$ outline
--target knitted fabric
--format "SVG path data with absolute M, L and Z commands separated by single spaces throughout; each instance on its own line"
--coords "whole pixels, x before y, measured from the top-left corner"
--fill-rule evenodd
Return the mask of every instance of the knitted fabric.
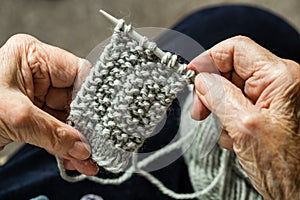
M 176 98 L 176 94 L 183 89 L 186 84 L 186 79 L 193 74 L 186 70 L 180 69 L 175 70 L 171 67 L 175 64 L 176 58 L 167 55 L 168 58 L 163 59 L 164 64 L 153 54 L 153 50 L 156 46 L 154 42 L 146 49 L 143 44 L 148 40 L 136 41 L 127 36 L 129 29 L 124 32 L 120 31 L 121 23 L 115 29 L 110 42 L 105 48 L 103 52 L 78 94 L 71 104 L 71 110 L 68 121 L 87 138 L 92 150 L 92 158 L 99 165 L 112 172 L 119 172 L 125 169 L 130 158 L 133 152 L 139 148 L 161 120 L 170 103 Z
M 86 179 L 99 184 L 108 185 L 119 185 L 131 178 L 134 173 L 143 177 L 154 185 L 164 194 L 174 199 L 185 199 L 214 200 L 220 199 L 229 200 L 256 200 L 262 198 L 254 189 L 249 182 L 247 175 L 240 166 L 235 155 L 231 152 L 223 149 L 217 144 L 208 155 L 204 157 L 200 157 L 201 152 L 206 149 L 212 135 L 218 134 L 220 130 L 216 119 L 211 115 L 206 120 L 202 121 L 197 125 L 192 126 L 187 119 L 187 115 L 183 115 L 181 119 L 182 125 L 179 131 L 181 136 L 179 140 L 157 151 L 153 154 L 137 162 L 137 154 L 133 154 L 132 165 L 124 174 L 117 178 L 109 178 L 91 177 L 83 175 L 72 177 L 67 175 L 63 167 L 62 161 L 57 159 L 58 165 L 62 178 L 71 182 L 78 182 Z M 184 150 L 186 145 L 189 145 L 190 140 L 194 141 L 183 155 L 186 162 L 192 185 L 195 191 L 194 193 L 177 193 L 168 188 L 159 180 L 149 173 L 142 169 L 161 157 L 181 148 Z M 187 113 L 191 109 L 192 101 L 192 89 L 189 89 L 189 94 L 182 108 L 182 113 Z
M 118 172 L 124 169 L 132 156 L 132 165 L 120 176 L 116 178 L 109 178 L 91 177 L 83 175 L 72 177 L 67 175 L 63 167 L 62 161 L 57 158 L 61 176 L 67 181 L 75 182 L 87 179 L 96 183 L 107 185 L 118 185 L 129 179 L 135 173 L 145 178 L 154 185 L 164 194 L 176 199 L 192 199 L 197 198 L 203 200 L 217 199 L 240 200 L 263 199 L 253 188 L 246 174 L 240 166 L 234 154 L 216 145 L 206 157 L 200 158 L 199 154 L 207 148 L 212 136 L 218 134 L 220 130 L 216 119 L 211 115 L 205 120 L 196 125 L 192 125 L 187 117 L 181 117 L 180 140 L 158 150 L 153 154 L 140 161 L 137 159 L 138 154 L 134 153 L 143 143 L 161 119 L 164 113 L 178 92 L 184 88 L 186 80 L 192 75 L 184 69 L 171 69 L 176 59 L 165 58 L 162 63 L 152 52 L 155 47 L 155 43 L 151 43 L 150 47 L 144 47 L 143 41 L 136 42 L 126 35 L 128 30 L 122 33 L 117 25 L 111 39 L 74 100 L 71 104 L 71 111 L 68 121 L 86 137 L 91 146 L 92 152 L 92 157 L 99 165 L 112 172 Z M 195 192 L 190 194 L 179 194 L 165 187 L 163 183 L 151 174 L 142 169 L 161 157 L 181 148 L 185 150 L 191 138 L 193 142 L 184 154 L 190 177 Z M 192 103 L 192 90 L 189 86 L 186 99 L 181 111 L 182 116 L 188 116 Z

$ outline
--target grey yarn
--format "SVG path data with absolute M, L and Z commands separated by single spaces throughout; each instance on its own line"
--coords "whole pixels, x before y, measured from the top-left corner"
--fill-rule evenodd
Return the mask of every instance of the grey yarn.
M 141 176 L 142 176 L 154 185 L 164 194 L 174 199 L 192 199 L 197 198 L 200 200 L 250 200 L 263 199 L 254 189 L 249 182 L 246 174 L 240 166 L 234 154 L 233 153 L 223 149 L 217 144 L 206 157 L 200 159 L 199 154 L 208 146 L 204 145 L 209 142 L 211 135 L 214 135 L 219 132 L 219 127 L 215 118 L 211 115 L 206 120 L 199 122 L 200 123 L 196 126 L 186 128 L 189 123 L 186 119 L 182 121 L 183 125 L 179 131 L 181 136 L 178 141 L 157 151 L 153 154 L 136 163 L 138 154 L 133 154 L 132 165 L 123 175 L 117 178 L 109 178 L 91 177 L 83 175 L 72 177 L 67 175 L 63 167 L 62 161 L 57 158 L 58 166 L 60 170 L 61 177 L 70 182 L 78 182 L 86 179 L 99 184 L 108 185 L 119 185 L 131 178 L 134 172 Z M 190 178 L 193 187 L 195 191 L 194 193 L 177 193 L 169 189 L 160 181 L 151 174 L 142 169 L 153 162 L 157 159 L 168 154 L 177 149 L 183 148 L 193 136 L 193 142 L 184 156 L 187 165 Z M 182 113 L 188 113 L 192 104 L 192 98 L 187 98 L 182 108 Z M 193 95 L 191 88 L 189 96 Z
M 124 170 L 133 152 L 139 148 L 161 120 L 171 102 L 176 98 L 176 94 L 183 89 L 186 84 L 185 76 L 190 75 L 187 70 L 175 70 L 171 68 L 174 63 L 174 57 L 166 55 L 168 58 L 163 59 L 164 63 L 153 54 L 153 49 L 157 46 L 154 42 L 147 48 L 143 47 L 146 39 L 138 42 L 128 37 L 127 33 L 130 29 L 123 32 L 119 30 L 122 25 L 118 25 L 115 29 L 110 42 L 105 48 L 102 54 L 76 97 L 71 104 L 71 110 L 68 121 L 87 138 L 92 150 L 92 159 L 98 163 L 99 165 L 112 172 L 119 172 Z
M 143 47 L 143 42 L 137 42 L 128 37 L 126 32 L 122 33 L 117 25 L 109 44 L 106 48 L 71 105 L 71 111 L 68 121 L 85 136 L 92 147 L 92 158 L 100 165 L 110 171 L 117 172 L 125 168 L 132 156 L 132 164 L 119 178 L 107 179 L 82 175 L 73 177 L 68 176 L 65 171 L 61 160 L 57 158 L 61 176 L 67 181 L 76 182 L 86 179 L 101 184 L 120 185 L 131 177 L 134 172 L 145 178 L 154 185 L 164 194 L 176 199 L 190 199 L 197 198 L 201 200 L 223 199 L 228 200 L 249 200 L 262 198 L 252 187 L 246 174 L 240 166 L 237 159 L 233 153 L 225 150 L 217 144 L 206 157 L 200 158 L 198 154 L 206 148 L 205 144 L 210 142 L 210 136 L 219 131 L 218 123 L 212 115 L 194 127 L 190 127 L 184 119 L 180 131 L 181 138 L 174 143 L 161 149 L 140 161 L 136 161 L 138 154 L 134 153 L 153 130 L 176 95 L 186 85 L 185 80 L 189 78 L 185 70 L 175 71 L 171 69 L 173 60 L 168 59 L 162 64 L 152 53 L 152 49 Z M 190 194 L 179 194 L 169 189 L 151 174 L 142 169 L 157 159 L 177 149 L 183 148 L 193 135 L 193 142 L 184 156 L 192 184 L 195 192 Z M 192 101 L 185 101 L 182 112 L 188 116 Z M 191 89 L 188 96 L 192 95 Z M 155 48 L 154 42 L 151 48 Z
M 222 177 L 214 186 L 213 190 L 197 198 L 201 200 L 254 200 L 263 199 L 255 190 L 250 183 L 247 175 L 241 167 L 235 154 L 221 147 L 217 144 L 208 155 L 202 158 L 199 158 L 199 152 L 203 151 L 203 144 L 207 141 L 202 141 L 208 139 L 210 134 L 215 134 L 212 132 L 217 131 L 217 126 L 216 119 L 211 115 L 198 126 L 195 130 L 197 133 L 193 143 L 184 156 L 188 169 L 190 177 L 190 180 L 195 191 L 200 191 L 205 189 L 213 181 L 220 171 L 222 165 L 226 167 L 226 169 Z M 223 158 L 227 156 L 227 160 Z

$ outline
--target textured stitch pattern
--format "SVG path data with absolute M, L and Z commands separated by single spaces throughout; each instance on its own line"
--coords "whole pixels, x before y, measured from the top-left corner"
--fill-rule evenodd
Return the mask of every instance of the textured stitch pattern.
M 68 176 L 63 167 L 62 161 L 57 158 L 58 166 L 60 170 L 61 177 L 70 182 L 78 182 L 86 179 L 104 185 L 119 185 L 131 178 L 132 174 L 138 171 L 138 175 L 142 176 L 155 186 L 164 194 L 174 199 L 192 199 L 197 198 L 203 200 L 221 199 L 228 200 L 244 200 L 263 199 L 254 189 L 249 182 L 248 177 L 239 164 L 234 154 L 216 145 L 210 153 L 206 157 L 202 158 L 199 157 L 199 153 L 208 147 L 206 144 L 210 142 L 211 136 L 219 133 L 219 127 L 215 118 L 211 115 L 205 120 L 198 123 L 200 124 L 192 126 L 186 119 L 185 121 L 185 114 L 181 119 L 183 123 L 179 131 L 181 136 L 179 140 L 172 144 L 164 147 L 140 161 L 136 162 L 138 154 L 133 154 L 132 165 L 126 172 L 117 178 L 108 178 L 104 179 L 99 177 L 92 177 L 83 175 L 77 176 Z M 159 180 L 149 173 L 142 169 L 154 162 L 158 159 L 177 149 L 186 149 L 184 145 L 188 145 L 191 138 L 193 142 L 184 156 L 189 171 L 190 179 L 195 191 L 194 193 L 178 193 L 168 188 Z M 190 89 L 189 94 L 182 108 L 182 113 L 188 113 L 191 108 L 192 102 L 192 89 Z
M 125 168 L 133 152 L 139 148 L 161 120 L 166 110 L 178 92 L 182 90 L 186 84 L 186 70 L 175 71 L 172 67 L 175 58 L 167 54 L 168 58 L 163 59 L 163 64 L 153 53 L 153 49 L 157 46 L 152 42 L 152 49 L 144 48 L 143 44 L 146 40 L 138 42 L 128 37 L 127 32 L 123 32 L 119 30 L 121 25 L 116 27 L 110 42 L 106 47 L 81 89 L 74 100 L 71 104 L 71 110 L 68 121 L 87 138 L 92 150 L 92 157 L 99 165 L 112 172 L 120 172 Z
M 159 150 L 149 157 L 137 162 L 137 154 L 132 153 L 139 148 L 161 118 L 170 103 L 176 96 L 177 92 L 182 89 L 190 75 L 185 68 L 178 69 L 176 74 L 171 68 L 176 60 L 176 57 L 168 55 L 161 64 L 152 52 L 155 42 L 151 48 L 143 48 L 143 41 L 135 42 L 128 37 L 126 33 L 119 32 L 121 28 L 117 26 L 110 43 L 106 48 L 71 105 L 71 113 L 68 121 L 85 135 L 92 147 L 92 157 L 100 165 L 113 172 L 117 172 L 125 168 L 130 157 L 132 156 L 132 166 L 118 178 L 106 179 L 81 175 L 72 177 L 67 175 L 61 160 L 57 157 L 58 166 L 62 177 L 69 182 L 76 182 L 86 179 L 101 184 L 119 185 L 130 178 L 136 171 L 159 189 L 164 194 L 175 199 L 191 199 L 198 198 L 202 200 L 219 199 L 242 200 L 263 199 L 260 195 L 255 191 L 249 182 L 247 176 L 239 164 L 234 154 L 223 149 L 218 144 L 214 147 L 210 154 L 203 158 L 199 159 L 199 152 L 206 148 L 205 144 L 209 142 L 209 137 L 219 131 L 217 123 L 212 115 L 197 126 L 189 127 L 189 123 L 182 121 L 183 125 L 180 130 L 181 138 L 176 142 Z M 164 186 L 164 184 L 149 173 L 142 169 L 156 160 L 176 149 L 183 148 L 187 140 L 194 136 L 192 144 L 184 155 L 185 160 L 187 164 L 191 182 L 196 192 L 184 194 L 177 193 Z M 188 113 L 192 103 L 189 99 L 183 106 L 182 113 Z M 188 95 L 192 95 L 191 89 Z

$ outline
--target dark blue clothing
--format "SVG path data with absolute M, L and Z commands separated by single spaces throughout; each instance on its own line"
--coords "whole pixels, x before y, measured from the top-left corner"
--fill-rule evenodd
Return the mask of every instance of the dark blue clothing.
M 79 199 L 84 195 L 89 193 L 98 194 L 105 200 L 115 200 L 126 199 L 130 200 L 141 199 L 145 200 L 162 199 L 166 200 L 170 198 L 162 194 L 157 188 L 141 177 L 135 176 L 118 186 L 99 185 L 89 181 L 85 181 L 76 183 L 69 183 L 60 178 L 54 157 L 41 149 L 30 145 L 26 145 L 6 164 L 0 168 L 0 199 L 28 199 L 42 194 L 48 196 L 49 199 Z M 219 42 L 232 36 L 239 35 L 243 35 L 248 36 L 280 57 L 287 58 L 300 62 L 300 40 L 299 33 L 292 27 L 282 19 L 266 11 L 251 7 L 245 6 L 219 6 L 198 11 L 188 16 L 172 28 L 191 37 L 207 49 Z M 175 162 L 168 166 L 157 171 L 151 173 L 158 178 L 168 187 L 176 192 L 185 193 L 193 192 L 186 166 L 182 157 Z M 147 141 L 143 151 L 155 148 L 169 141 L 177 130 L 179 122 L 178 115 L 180 108 L 176 100 L 169 109 L 167 122 L 161 133 Z M 111 175 L 102 171 L 100 175 L 103 177 Z

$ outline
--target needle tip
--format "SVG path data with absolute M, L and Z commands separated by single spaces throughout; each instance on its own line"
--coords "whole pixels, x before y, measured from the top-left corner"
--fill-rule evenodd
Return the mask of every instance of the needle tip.
M 100 9 L 99 12 L 104 15 L 104 13 L 106 13 L 104 10 Z
M 112 23 L 115 25 L 117 25 L 119 21 L 120 20 L 114 17 L 108 13 L 101 9 L 98 11 L 107 19 Z

